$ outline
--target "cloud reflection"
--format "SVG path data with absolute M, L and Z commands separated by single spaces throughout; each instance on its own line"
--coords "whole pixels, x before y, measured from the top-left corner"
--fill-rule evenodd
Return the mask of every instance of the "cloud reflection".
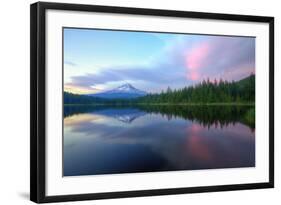
M 76 145 L 69 147 L 65 146 L 65 159 L 70 162 L 80 164 L 88 160 L 87 164 L 94 164 L 87 168 L 90 174 L 92 169 L 94 174 L 103 172 L 95 169 L 94 163 L 102 163 L 109 164 L 114 162 L 111 160 L 125 160 L 129 164 L 135 164 L 134 167 L 124 167 L 122 163 L 113 168 L 109 168 L 104 172 L 109 173 L 117 173 L 122 169 L 135 172 L 135 168 L 140 166 L 137 161 L 142 164 L 143 170 L 152 171 L 165 171 L 206 169 L 238 167 L 250 167 L 255 165 L 255 142 L 254 133 L 245 125 L 238 122 L 233 125 L 224 126 L 223 128 L 213 125 L 208 128 L 186 119 L 180 118 L 173 118 L 169 120 L 160 114 L 146 114 L 129 124 L 118 120 L 118 118 L 109 117 L 109 111 L 113 115 L 120 111 L 112 110 L 102 111 L 104 112 L 74 115 L 65 119 L 65 133 L 64 138 L 66 145 L 71 143 Z M 107 147 L 103 149 L 98 149 L 95 147 Z M 114 150 L 122 150 L 115 153 Z M 110 159 L 105 156 L 111 155 Z M 154 164 L 153 168 L 148 166 Z M 125 111 L 130 113 L 130 110 Z M 72 158 L 75 156 L 76 160 Z M 92 158 L 89 156 L 96 156 Z

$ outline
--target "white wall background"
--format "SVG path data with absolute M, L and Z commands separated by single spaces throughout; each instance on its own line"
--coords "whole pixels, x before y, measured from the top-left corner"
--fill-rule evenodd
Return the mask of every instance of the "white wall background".
M 1 164 L 0 173 L 0 204 L 32 204 L 29 200 L 29 4 L 35 2 L 28 0 L 1 1 L 0 14 L 0 97 L 0 160 Z M 191 0 L 173 0 L 169 1 L 159 0 L 120 0 L 116 1 L 112 0 L 86 0 L 82 1 L 74 0 L 59 0 L 63 2 L 138 7 L 180 10 L 210 12 L 243 14 L 252 15 L 267 15 L 275 17 L 275 96 L 275 166 L 276 188 L 272 189 L 240 191 L 194 194 L 165 196 L 134 198 L 103 200 L 96 201 L 70 202 L 66 204 L 98 204 L 102 205 L 118 204 L 122 205 L 131 204 L 210 204 L 214 204 L 218 205 L 223 204 L 233 205 L 242 204 L 276 204 L 280 203 L 281 197 L 281 165 L 280 161 L 281 151 L 280 152 L 281 141 L 279 137 L 281 134 L 280 122 L 281 124 L 281 109 L 279 105 L 281 104 L 281 94 L 278 88 L 281 88 L 281 71 L 278 69 L 281 65 L 279 56 L 281 47 L 280 43 L 281 29 L 281 15 L 279 1 L 275 0 L 260 1 L 260 0 Z

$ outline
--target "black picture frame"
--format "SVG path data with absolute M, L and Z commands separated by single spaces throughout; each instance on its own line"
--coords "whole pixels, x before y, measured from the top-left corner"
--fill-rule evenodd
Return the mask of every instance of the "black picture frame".
M 102 6 L 75 4 L 55 3 L 39 2 L 31 5 L 30 10 L 30 200 L 38 203 L 86 200 L 107 199 L 111 198 L 134 197 L 159 195 L 180 194 L 204 192 L 239 190 L 251 189 L 270 188 L 274 188 L 274 17 L 225 14 L 181 11 L 137 8 Z M 100 193 L 77 194 L 71 195 L 46 196 L 46 183 L 45 179 L 46 173 L 46 157 L 45 153 L 46 149 L 46 130 L 45 126 L 46 106 L 46 95 L 45 91 L 46 85 L 45 76 L 46 72 L 45 63 L 45 40 L 46 10 L 49 9 L 60 10 L 93 12 L 112 13 L 131 14 L 155 16 L 161 16 L 202 19 L 227 20 L 234 21 L 260 22 L 269 24 L 269 118 L 269 181 L 261 183 L 235 184 L 212 186 L 162 189 L 114 192 Z

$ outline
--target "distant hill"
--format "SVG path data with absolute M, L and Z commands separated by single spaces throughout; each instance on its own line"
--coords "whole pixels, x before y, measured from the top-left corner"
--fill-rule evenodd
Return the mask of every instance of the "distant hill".
M 237 84 L 240 88 L 240 89 L 244 89 L 246 87 L 251 88 L 253 92 L 255 89 L 255 75 L 253 74 L 236 82 Z
M 114 89 L 100 93 L 94 94 L 89 95 L 89 96 L 102 98 L 109 99 L 129 99 L 141 97 L 146 95 L 147 93 L 138 89 L 137 89 L 130 84 L 128 83 L 123 85 L 122 85 Z
M 244 93 L 244 97 L 250 101 L 252 101 L 252 103 L 255 99 L 255 75 L 253 74 L 237 82 L 236 83 L 238 87 L 238 92 Z
M 64 104 L 89 104 L 94 103 L 101 102 L 101 99 L 92 97 L 90 96 L 75 94 L 73 94 L 68 92 L 64 92 Z

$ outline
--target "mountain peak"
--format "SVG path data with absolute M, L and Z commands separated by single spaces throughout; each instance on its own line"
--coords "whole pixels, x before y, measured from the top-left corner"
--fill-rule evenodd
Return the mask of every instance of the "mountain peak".
M 142 91 L 137 89 L 129 83 L 126 83 L 114 89 L 92 95 L 93 96 L 104 98 L 112 98 L 110 99 L 117 98 L 134 98 L 143 96 L 147 94 L 146 92 Z
M 136 88 L 131 85 L 132 84 L 127 83 L 125 84 L 124 84 L 116 88 L 118 90 L 136 90 Z
M 126 83 L 120 86 L 118 87 L 133 87 L 134 88 L 130 83 Z

